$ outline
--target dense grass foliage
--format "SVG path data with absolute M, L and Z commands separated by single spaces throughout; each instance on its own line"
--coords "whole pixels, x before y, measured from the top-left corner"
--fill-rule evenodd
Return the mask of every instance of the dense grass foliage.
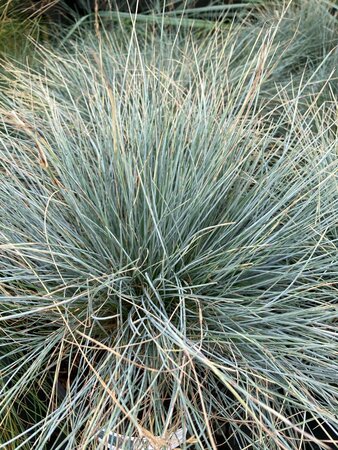
M 206 36 L 191 30 L 149 25 L 90 34 L 87 30 L 59 51 L 40 49 L 40 64 L 35 70 L 11 65 L 2 77 L 0 141 L 0 291 L 0 447 L 8 449 L 104 449 L 106 444 L 97 440 L 101 429 L 146 438 L 155 449 L 165 448 L 171 433 L 180 428 L 187 430 L 187 440 L 181 448 L 284 450 L 334 448 L 337 430 L 337 281 L 338 277 L 337 168 L 337 23 L 323 2 L 306 2 L 301 8 L 293 8 L 241 24 L 217 27 Z

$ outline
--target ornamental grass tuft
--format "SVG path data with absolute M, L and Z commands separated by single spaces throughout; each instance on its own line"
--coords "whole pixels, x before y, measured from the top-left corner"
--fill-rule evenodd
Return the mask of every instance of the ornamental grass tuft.
M 211 32 L 141 23 L 95 33 L 86 28 L 57 50 L 38 48 L 40 63 L 30 69 L 12 64 L 1 77 L 0 112 L 0 290 L 0 447 L 8 449 L 106 449 L 110 432 L 146 439 L 153 449 L 168 448 L 168 437 L 182 428 L 187 435 L 181 449 L 251 449 L 260 450 L 333 449 L 337 443 L 337 402 L 338 188 L 336 71 L 338 34 L 336 21 L 323 2 L 305 2 L 303 8 L 276 9 L 273 20 L 266 22 L 266 14 L 251 21 L 224 26 L 217 23 Z M 319 20 L 321 33 L 311 34 Z

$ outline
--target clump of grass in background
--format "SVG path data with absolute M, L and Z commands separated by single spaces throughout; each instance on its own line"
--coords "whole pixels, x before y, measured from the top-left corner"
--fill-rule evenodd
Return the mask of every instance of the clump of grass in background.
M 65 26 L 71 24 L 71 18 L 75 18 L 75 15 L 71 16 L 68 8 L 58 0 L 37 1 L 31 0 L 0 0 L 0 54 L 1 70 L 4 70 L 3 60 L 8 60 L 20 62 L 26 65 L 33 65 L 36 47 L 37 43 L 41 45 L 49 45 L 62 34 L 61 21 Z
M 10 1 L 0 1 L 0 58 L 9 57 L 19 59 L 25 59 L 32 51 L 32 46 L 29 37 L 32 39 L 37 39 L 40 33 L 38 21 L 28 17 L 23 13 L 22 8 L 18 8 L 18 2 Z
M 188 431 L 183 448 L 213 449 L 222 447 L 260 449 L 333 448 L 337 423 L 337 331 L 337 165 L 336 103 L 330 81 L 313 84 L 313 77 L 334 53 L 335 23 L 322 4 L 312 17 L 310 9 L 293 10 L 264 28 L 261 22 L 235 26 L 228 31 L 220 26 L 202 38 L 191 30 L 133 26 L 130 35 L 122 29 L 79 37 L 58 52 L 41 51 L 42 68 L 28 71 L 8 66 L 8 76 L 16 82 L 1 95 L 1 231 L 1 335 L 0 436 L 5 448 L 106 448 L 97 438 L 101 429 L 146 438 L 156 448 L 165 447 L 169 435 L 179 427 Z M 309 28 L 320 19 L 326 31 L 315 41 L 297 32 L 305 16 Z

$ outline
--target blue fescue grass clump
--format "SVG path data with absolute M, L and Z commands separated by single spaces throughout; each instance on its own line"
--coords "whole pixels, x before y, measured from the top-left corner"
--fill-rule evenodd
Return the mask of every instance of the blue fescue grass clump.
M 335 74 L 331 68 L 328 80 L 314 79 L 335 56 L 337 24 L 323 7 L 316 10 L 312 23 L 320 19 L 328 31 L 317 40 L 301 39 L 297 31 L 305 14 L 310 34 L 311 1 L 307 10 L 293 10 L 298 24 L 287 45 L 280 36 L 290 30 L 292 11 L 276 17 L 269 25 L 259 21 L 229 28 L 217 27 L 205 39 L 191 31 L 133 25 L 131 35 L 119 28 L 99 35 L 85 33 L 59 51 L 41 50 L 41 68 L 28 70 L 12 66 L 6 72 L 13 82 L 0 97 L 1 205 L 0 437 L 2 448 L 104 449 L 108 440 L 98 441 L 100 430 L 145 438 L 154 449 L 168 448 L 169 435 L 182 427 L 188 434 L 181 448 L 207 449 L 228 448 L 265 450 L 334 448 L 337 428 L 337 281 L 338 277 L 337 228 L 337 102 L 333 94 Z M 282 63 L 288 53 L 296 61 L 307 55 L 307 64 Z

